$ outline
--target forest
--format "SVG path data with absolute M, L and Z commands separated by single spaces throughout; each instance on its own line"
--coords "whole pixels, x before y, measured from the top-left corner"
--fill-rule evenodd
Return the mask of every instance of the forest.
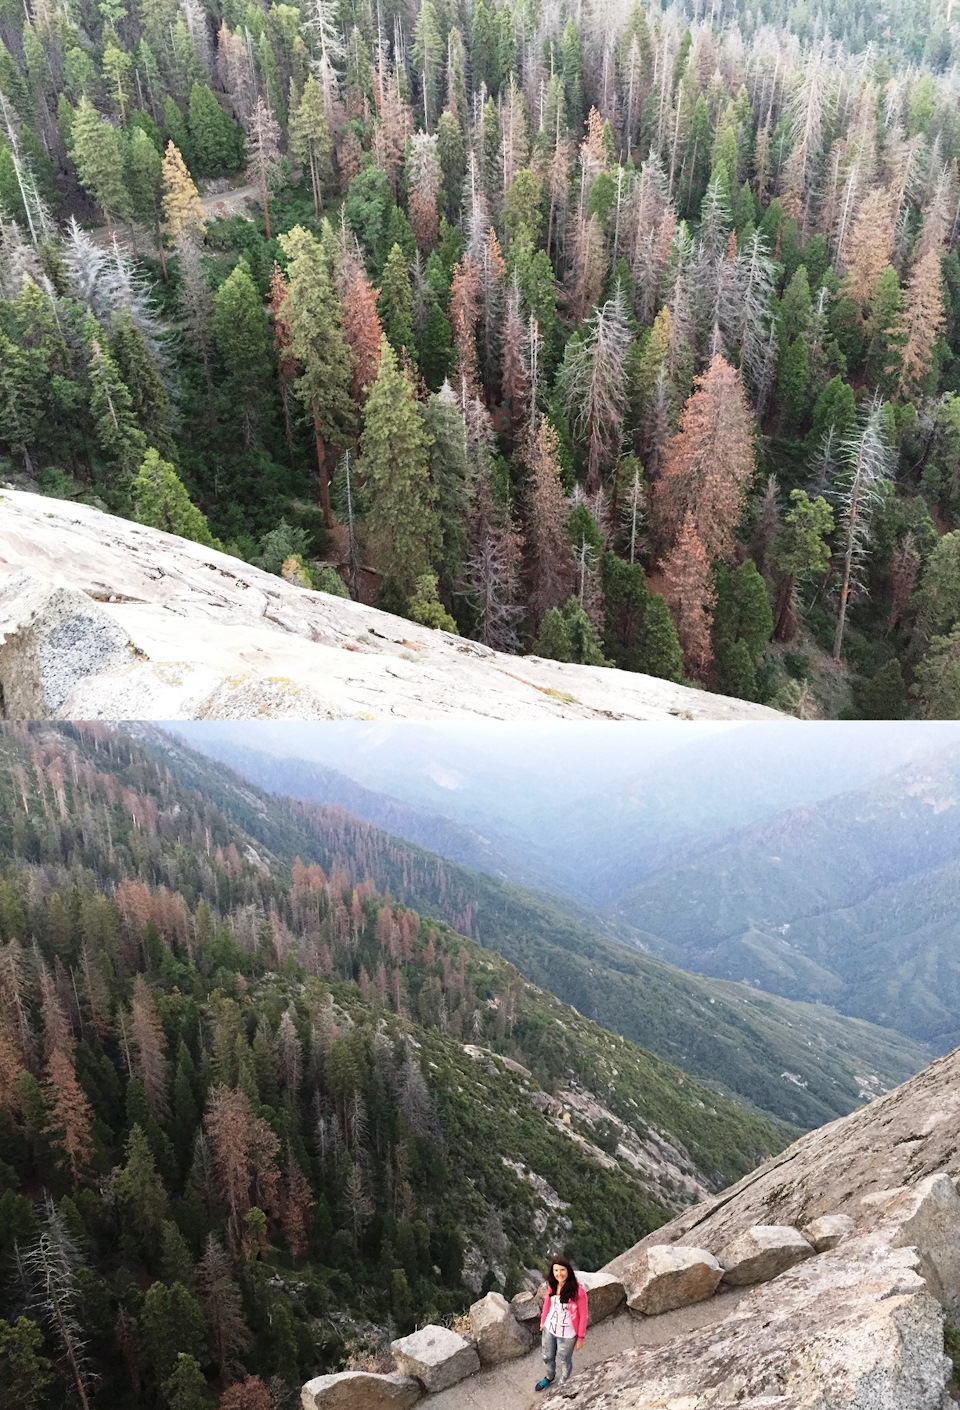
M 614 0 L 574 6 L 525 0 L 380 0 L 208 0 L 0 1 L 0 470 L 12 484 L 87 501 L 234 554 L 309 588 L 351 596 L 499 649 L 656 674 L 812 717 L 960 716 L 960 140 L 951 3 L 915 0 L 891 10 L 840 0 L 782 8 L 763 0 L 664 7 Z
M 187 776 L 173 755 L 104 725 L 32 725 L 0 728 L 0 1402 L 6 1410 L 150 1406 L 166 1410 L 293 1410 L 302 1381 L 331 1369 L 381 1369 L 389 1339 L 427 1321 L 449 1321 L 490 1288 L 511 1294 L 556 1244 L 582 1266 L 597 1267 L 697 1197 L 737 1178 L 788 1142 L 794 1130 L 730 1100 L 526 982 L 511 963 L 336 867 L 273 852 Z M 244 804 L 273 823 L 279 841 L 299 827 L 285 802 L 245 788 Z M 212 764 L 208 774 L 229 798 L 229 770 Z M 329 845 L 347 851 L 349 832 L 332 830 Z

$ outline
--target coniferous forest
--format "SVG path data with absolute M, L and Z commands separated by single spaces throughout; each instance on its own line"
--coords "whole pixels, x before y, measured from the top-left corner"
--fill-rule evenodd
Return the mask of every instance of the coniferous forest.
M 0 469 L 13 483 L 95 503 L 241 556 L 306 586 L 349 595 L 504 650 L 648 672 L 812 716 L 955 718 L 960 712 L 960 126 L 953 68 L 960 31 L 945 0 L 906 0 L 886 9 L 851 0 L 670 5 L 459 0 L 277 0 L 1 0 L 0 30 Z
M 518 1291 L 525 1270 L 564 1246 L 581 1267 L 597 1267 L 701 1195 L 731 1182 L 789 1141 L 793 1129 L 738 1104 L 532 986 L 500 956 L 375 890 L 373 832 L 337 809 L 297 809 L 208 764 L 201 793 L 185 753 L 102 725 L 30 725 L 0 728 L 0 1404 L 7 1410 L 145 1406 L 166 1410 L 276 1410 L 298 1405 L 301 1382 L 329 1370 L 382 1368 L 388 1340 L 428 1321 L 450 1321 L 486 1290 Z

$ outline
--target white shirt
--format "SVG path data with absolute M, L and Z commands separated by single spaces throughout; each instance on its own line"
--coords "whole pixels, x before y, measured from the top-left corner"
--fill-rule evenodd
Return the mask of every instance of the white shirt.
M 559 1339 L 574 1337 L 575 1333 L 570 1310 L 571 1303 L 562 1303 L 558 1293 L 552 1295 L 550 1310 L 546 1324 L 546 1330 Z

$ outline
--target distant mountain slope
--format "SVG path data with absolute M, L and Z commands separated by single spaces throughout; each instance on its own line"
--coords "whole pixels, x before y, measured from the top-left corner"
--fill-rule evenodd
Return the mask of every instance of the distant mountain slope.
M 888 1088 L 920 1068 L 928 1058 L 928 1050 L 895 1033 L 840 1017 L 822 1006 L 799 1006 L 752 990 L 691 975 L 604 934 L 564 904 L 454 864 L 390 836 L 336 808 L 279 801 L 150 727 L 141 727 L 145 744 L 160 749 L 182 778 L 214 801 L 274 852 L 315 858 L 326 869 L 336 866 L 359 880 L 368 875 L 377 887 L 423 912 L 438 916 L 513 962 L 527 978 L 552 992 L 601 1025 L 653 1050 L 696 1076 L 795 1126 L 810 1127 L 849 1111 L 871 1093 Z
M 795 999 L 822 1000 L 872 1021 L 894 1026 L 944 1050 L 960 1040 L 960 948 L 956 942 L 960 876 L 960 747 L 952 746 L 854 791 L 783 813 L 769 822 L 688 847 L 641 884 L 620 897 L 614 910 L 623 920 L 659 938 L 658 952 L 677 963 L 705 973 L 760 984 L 763 988 Z
M 462 863 L 596 907 L 609 905 L 687 844 L 771 819 L 784 811 L 858 788 L 908 762 L 960 741 L 960 724 L 948 722 L 805 723 L 783 720 L 733 726 L 702 723 L 680 727 L 622 722 L 616 727 L 570 722 L 558 726 L 463 724 L 452 721 L 405 724 L 338 722 L 322 725 L 290 722 L 196 721 L 178 727 L 193 747 L 238 764 L 240 747 L 257 752 L 243 767 L 247 776 L 265 786 L 344 805 L 363 818 Z M 373 791 L 374 797 L 308 790 L 311 767 L 332 769 Z M 448 819 L 449 829 L 424 830 L 419 810 Z M 386 797 L 419 811 L 416 815 L 384 814 Z M 490 847 L 467 842 L 478 834 Z
M 365 1359 L 397 1334 L 462 1313 L 484 1289 L 513 1293 L 554 1248 L 591 1268 L 783 1147 L 793 1132 L 694 1081 L 686 1072 L 595 1024 L 521 976 L 507 960 L 331 865 L 326 873 L 267 846 L 267 834 L 311 858 L 311 831 L 290 802 L 246 788 L 209 759 L 188 783 L 185 756 L 147 746 L 111 726 L 0 723 L 0 1267 L 17 1273 L 0 1278 L 0 1403 L 4 1410 L 60 1410 L 81 1401 L 110 1408 L 212 1406 L 226 1383 L 250 1372 L 269 1384 L 273 1404 L 291 1406 L 305 1377 Z M 172 1371 L 190 1375 L 189 1401 Z

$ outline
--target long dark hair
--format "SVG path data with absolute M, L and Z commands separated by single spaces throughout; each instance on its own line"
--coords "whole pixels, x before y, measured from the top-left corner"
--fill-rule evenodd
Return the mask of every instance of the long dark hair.
M 551 1259 L 546 1276 L 546 1280 L 552 1295 L 557 1295 L 557 1282 L 553 1271 L 554 1265 L 563 1266 L 567 1271 L 567 1277 L 564 1282 L 560 1294 L 561 1303 L 567 1303 L 571 1298 L 575 1298 L 578 1290 L 578 1282 L 573 1266 L 565 1257 L 558 1257 Z

